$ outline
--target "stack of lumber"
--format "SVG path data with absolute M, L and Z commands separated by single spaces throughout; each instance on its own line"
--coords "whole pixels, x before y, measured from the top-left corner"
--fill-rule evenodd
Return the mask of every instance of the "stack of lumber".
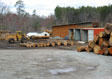
M 108 55 L 112 55 L 112 24 L 108 23 L 107 23 L 104 28 L 104 31 L 99 33 L 100 34 L 96 35 L 93 41 L 89 41 L 88 46 L 83 46 L 77 47 L 77 51 L 82 52 L 80 51 L 94 52 L 95 54 Z
M 43 41 L 39 41 L 38 43 L 31 43 L 33 42 L 27 43 L 20 43 L 20 46 L 27 47 L 27 48 L 36 47 L 49 47 L 62 46 L 73 46 L 74 44 L 74 42 L 70 40 L 41 40 Z

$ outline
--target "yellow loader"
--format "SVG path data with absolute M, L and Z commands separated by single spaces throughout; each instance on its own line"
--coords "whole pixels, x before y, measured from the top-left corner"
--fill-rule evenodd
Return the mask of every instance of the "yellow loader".
M 27 40 L 26 35 L 21 32 L 23 31 L 15 31 L 17 32 L 13 34 L 9 34 L 5 36 L 5 40 L 6 40 L 10 43 L 20 42 L 23 43 L 27 42 Z

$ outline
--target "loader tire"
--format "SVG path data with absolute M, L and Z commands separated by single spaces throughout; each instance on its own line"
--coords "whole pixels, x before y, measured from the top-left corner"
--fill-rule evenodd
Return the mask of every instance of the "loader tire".
M 28 40 L 24 37 L 22 37 L 21 42 L 22 43 L 26 43 L 27 41 Z
M 8 42 L 11 44 L 16 42 L 15 41 L 13 38 L 12 38 L 10 38 Z

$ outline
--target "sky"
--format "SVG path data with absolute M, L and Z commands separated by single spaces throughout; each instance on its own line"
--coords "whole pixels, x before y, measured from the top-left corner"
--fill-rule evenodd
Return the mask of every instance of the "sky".
M 37 15 L 43 16 L 47 16 L 51 14 L 54 14 L 54 10 L 58 4 L 60 7 L 67 7 L 68 6 L 77 8 L 83 6 L 91 6 L 95 7 L 100 6 L 112 4 L 112 0 L 21 0 L 24 1 L 25 7 L 25 11 L 30 13 L 31 15 L 34 9 L 35 10 L 36 10 Z M 19 0 L 3 0 L 1 1 L 10 6 L 11 11 L 16 12 L 16 8 L 14 6 L 16 2 L 17 1 Z

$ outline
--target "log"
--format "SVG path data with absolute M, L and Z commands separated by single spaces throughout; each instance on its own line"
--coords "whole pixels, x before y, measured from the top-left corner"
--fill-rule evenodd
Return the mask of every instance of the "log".
M 47 42 L 46 46 L 48 46 L 46 47 L 50 46 L 50 42 Z
M 101 50 L 100 46 L 99 45 L 95 45 L 94 48 L 94 52 L 95 54 L 99 54 L 99 50 Z
M 77 48 L 78 53 L 79 52 L 86 51 L 87 46 L 80 46 L 78 47 Z
M 111 46 L 108 50 L 110 55 L 112 55 L 112 48 Z
M 44 43 L 40 43 L 40 46 L 43 47 L 44 47 Z
M 110 34 L 110 31 L 109 30 L 105 28 L 104 31 L 106 34 Z
M 32 47 L 36 48 L 35 47 L 37 46 L 36 43 L 32 43 Z
M 98 34 L 100 38 L 105 37 L 106 36 L 105 32 L 101 32 Z
M 73 46 L 74 44 L 74 42 L 70 40 L 68 40 L 67 43 L 68 45 Z
M 45 43 L 42 45 L 45 47 L 48 45 Z
M 110 34 L 110 37 L 112 37 L 112 31 Z
M 56 42 L 51 41 L 50 44 L 53 48 L 56 44 L 54 43 Z
M 67 41 L 65 40 L 60 41 L 62 42 L 62 45 L 67 46 Z
M 103 41 L 102 45 L 100 46 L 104 47 L 108 47 L 109 46 L 109 42 L 107 41 Z
M 111 31 L 112 33 L 112 24 L 111 23 L 107 23 L 105 26 L 105 29 L 104 30 L 106 34 L 110 34 Z
M 94 48 L 94 42 L 93 41 L 89 41 L 88 46 L 90 48 Z
M 105 54 L 103 55 L 108 55 L 108 48 L 104 47 L 106 48 L 101 48 L 103 49 L 99 50 L 99 54 L 101 55 Z
M 25 45 L 27 48 L 31 48 L 31 44 L 27 43 Z
M 109 45 L 112 46 L 112 37 L 110 37 L 109 41 Z
M 104 51 L 104 55 L 108 55 L 108 48 L 104 47 L 106 48 L 101 49 Z
M 59 40 L 55 40 L 53 41 L 57 44 L 56 45 L 60 46 L 61 45 L 61 41 Z
M 101 46 L 104 40 L 101 36 L 99 39 L 98 45 Z
M 85 48 L 86 52 L 92 52 L 94 50 L 91 48 L 87 47 Z
M 40 47 L 40 45 L 41 44 L 37 43 L 37 47 Z
M 98 43 L 99 36 L 97 35 L 96 35 L 93 41 L 96 43 Z
M 99 54 L 102 55 L 104 54 L 104 50 L 99 50 Z

